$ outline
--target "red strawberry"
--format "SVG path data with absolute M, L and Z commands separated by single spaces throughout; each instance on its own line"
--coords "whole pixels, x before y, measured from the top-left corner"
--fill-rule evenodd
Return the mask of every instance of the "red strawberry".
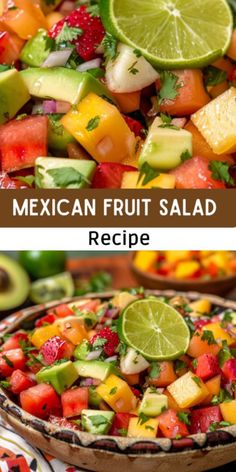
M 225 362 L 222 368 L 223 373 L 227 380 L 232 381 L 236 381 L 236 359 L 232 358 Z
M 87 7 L 83 6 L 75 10 L 69 15 L 64 18 L 54 25 L 49 32 L 49 36 L 54 39 L 58 36 L 62 29 L 65 23 L 70 27 L 75 28 L 79 28 L 83 30 L 83 33 L 78 35 L 79 36 L 70 43 L 75 44 L 77 52 L 84 61 L 88 61 L 96 57 L 95 51 L 100 44 L 104 37 L 105 31 L 101 21 L 98 16 L 93 16 L 87 11 Z
M 97 166 L 94 176 L 92 184 L 92 188 L 107 188 L 112 189 L 121 188 L 121 185 L 124 172 L 136 171 L 137 169 L 131 166 L 126 165 L 117 163 L 102 163 Z
M 201 354 L 197 359 L 197 366 L 195 370 L 197 376 L 201 378 L 204 381 L 208 380 L 208 379 L 213 377 L 220 373 L 220 370 L 217 357 L 215 355 L 211 354 Z
M 44 343 L 40 351 L 44 359 L 45 363 L 49 365 L 62 358 L 67 357 L 66 354 L 68 346 L 68 343 L 60 338 L 59 336 L 54 336 Z
M 123 115 L 124 118 L 126 122 L 130 129 L 135 135 L 137 137 L 145 138 L 144 129 L 143 125 L 138 121 L 128 116 Z
M 48 313 L 48 314 L 41 318 L 36 321 L 35 326 L 37 328 L 44 326 L 42 325 L 50 324 L 54 323 L 55 320 L 56 322 L 57 316 L 52 313 Z
M 205 319 L 201 320 L 198 320 L 194 321 L 194 325 L 197 331 L 197 329 L 202 329 L 205 325 L 209 324 L 209 320 L 204 320 Z
M 106 327 L 102 329 L 95 335 L 90 339 L 90 344 L 94 345 L 95 341 L 102 339 L 106 340 L 103 345 L 102 347 L 104 351 L 105 354 L 110 357 L 114 355 L 119 344 L 119 339 L 118 335 L 109 328 L 107 327 Z

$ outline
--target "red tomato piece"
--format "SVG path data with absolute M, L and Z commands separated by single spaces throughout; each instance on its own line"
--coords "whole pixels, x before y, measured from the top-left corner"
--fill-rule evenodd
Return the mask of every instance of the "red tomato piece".
M 29 413 L 39 418 L 44 419 L 48 417 L 52 413 L 56 413 L 56 411 L 60 410 L 61 406 L 60 400 L 58 396 L 52 386 L 47 384 L 42 383 L 34 386 L 20 393 L 20 403 L 22 408 Z
M 158 415 L 159 427 L 164 437 L 172 439 L 174 439 L 179 436 L 184 437 L 188 436 L 189 434 L 188 428 L 187 428 L 186 424 L 181 421 L 178 417 L 177 412 L 174 410 L 170 409 L 162 413 L 159 417 Z
M 209 407 L 201 408 L 194 410 L 192 410 L 191 415 L 191 423 L 190 430 L 191 434 L 204 433 L 206 433 L 212 423 L 217 422 L 217 423 L 222 421 L 222 417 L 219 406 L 213 406 Z
M 20 39 L 17 35 L 11 34 L 9 32 L 5 31 L 4 32 L 0 32 L 0 63 L 3 64 L 13 65 L 19 58 L 20 52 L 23 46 L 24 42 L 24 41 Z
M 19 349 L 14 349 L 5 351 L 0 354 L 0 377 L 4 377 L 5 378 L 11 375 L 14 370 L 19 369 L 24 369 L 26 361 L 26 359 L 22 349 L 18 348 Z
M 121 188 L 121 185 L 124 172 L 137 171 L 134 167 L 122 164 L 116 163 L 102 163 L 97 166 L 94 176 L 92 184 L 92 188 L 108 188 L 112 189 Z
M 225 184 L 223 182 L 212 179 L 212 173 L 209 167 L 209 161 L 205 158 L 197 156 L 185 162 L 175 169 L 169 172 L 176 177 L 176 189 L 221 189 L 225 188 Z
M 215 376 L 220 373 L 220 370 L 218 362 L 217 356 L 213 354 L 201 354 L 197 359 L 197 366 L 195 370 L 196 375 L 202 379 L 204 381 L 205 381 Z
M 36 321 L 35 326 L 37 328 L 41 327 L 45 325 L 54 323 L 55 320 L 56 322 L 57 316 L 55 314 L 48 312 L 48 314 L 41 318 Z
M 88 388 L 84 387 L 79 387 L 77 388 L 71 389 L 66 391 L 62 393 L 61 398 L 62 405 L 63 411 L 63 416 L 67 418 L 74 417 L 80 415 L 83 409 L 87 409 L 88 407 L 89 393 Z
M 30 375 L 24 372 L 19 369 L 16 369 L 12 374 L 9 381 L 10 383 L 11 390 L 14 394 L 18 394 L 27 389 L 35 385 L 36 385 L 36 381 L 31 378 Z
M 134 417 L 134 415 L 127 413 L 116 413 L 115 416 L 110 432 L 111 435 L 114 436 L 122 436 L 121 431 L 121 430 L 125 431 L 126 430 L 128 431 L 129 422 L 132 417 Z
M 0 133 L 1 151 L 0 151 L 2 171 L 8 172 L 12 172 L 20 169 L 34 166 L 35 161 L 37 157 L 47 156 L 48 117 L 44 116 L 38 116 L 34 115 L 20 120 L 13 120 L 1 126 L 0 127 Z
M 203 79 L 203 75 L 201 70 L 193 69 L 188 69 L 184 70 L 174 70 L 172 73 L 178 78 L 178 82 L 179 88 L 177 89 L 178 95 L 174 100 L 164 100 L 161 106 L 161 111 L 175 116 L 184 116 L 193 114 L 209 102 L 210 98 L 205 89 Z
M 22 332 L 18 332 L 13 335 L 8 339 L 5 342 L 1 347 L 2 351 L 17 349 L 17 348 L 21 348 L 20 342 L 23 341 L 27 342 L 26 341 L 28 340 L 28 336 L 27 333 Z

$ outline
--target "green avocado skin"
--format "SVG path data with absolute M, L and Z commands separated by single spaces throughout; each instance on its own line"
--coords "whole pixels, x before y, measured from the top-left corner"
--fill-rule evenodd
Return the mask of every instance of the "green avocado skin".
M 79 375 L 76 369 L 71 361 L 67 361 L 57 365 L 54 365 L 51 367 L 42 368 L 36 375 L 36 379 L 38 383 L 50 383 L 59 395 L 63 393 L 63 391 L 71 387 L 76 380 L 78 379 Z
M 50 51 L 50 42 L 49 44 L 50 39 L 47 34 L 47 31 L 41 28 L 36 35 L 26 43 L 21 52 L 20 56 L 20 60 L 31 67 L 40 67 L 49 55 Z

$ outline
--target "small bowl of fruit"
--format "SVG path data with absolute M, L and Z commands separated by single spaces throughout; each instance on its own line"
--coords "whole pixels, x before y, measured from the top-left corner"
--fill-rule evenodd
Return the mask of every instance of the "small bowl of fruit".
M 191 290 L 206 293 L 224 295 L 231 291 L 236 285 L 236 253 L 232 251 L 139 251 L 134 253 L 132 257 L 131 268 L 137 280 L 143 287 L 151 289 L 169 289 L 185 291 Z
M 167 471 L 174 467 L 177 472 L 199 472 L 225 464 L 235 459 L 236 425 L 236 303 L 212 296 L 171 291 L 145 291 L 140 288 L 127 291 L 99 293 L 60 301 L 25 309 L 3 320 L 1 326 L 0 378 L 0 415 L 26 440 L 49 454 L 86 470 L 109 472 L 112 465 L 114 472 L 129 468 L 130 472 L 155 471 L 165 463 Z

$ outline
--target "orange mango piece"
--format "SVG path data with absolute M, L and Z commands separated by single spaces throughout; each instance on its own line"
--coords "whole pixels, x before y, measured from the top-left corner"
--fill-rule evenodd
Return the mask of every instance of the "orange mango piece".
M 235 341 L 233 337 L 230 336 L 226 330 L 221 327 L 221 322 L 216 322 L 214 323 L 210 323 L 204 326 L 203 329 L 204 331 L 207 330 L 212 332 L 214 336 L 215 340 L 219 342 L 226 341 L 228 345 L 234 344 Z
M 190 120 L 185 127 L 187 131 L 191 132 L 192 136 L 193 150 L 193 156 L 199 156 L 204 157 L 210 160 L 216 160 L 224 162 L 231 164 L 234 162 L 233 158 L 229 155 L 226 154 L 220 155 L 215 154 L 203 136 L 196 127 L 191 120 Z
M 213 344 L 209 345 L 207 341 L 208 340 L 202 340 L 201 338 L 202 334 L 201 332 L 197 332 L 197 334 L 194 334 L 190 341 L 189 347 L 187 353 L 190 357 L 196 358 L 203 354 L 212 354 L 217 355 L 221 347 L 217 344 Z
M 123 374 L 123 376 L 129 385 L 131 385 L 131 386 L 139 384 L 139 374 Z
M 174 382 L 177 378 L 176 374 L 174 370 L 174 365 L 172 361 L 162 361 L 164 362 L 159 362 L 158 364 L 160 368 L 160 373 L 158 377 L 156 378 L 150 378 L 150 384 L 151 384 L 157 387 L 165 387 L 169 385 Z
M 16 10 L 9 10 L 2 16 L 1 21 L 4 25 L 15 33 L 21 38 L 26 40 L 34 36 L 37 32 L 39 28 L 47 28 L 46 20 L 41 10 L 39 5 L 34 1 L 30 2 L 26 0 L 15 0 Z
M 112 93 L 112 95 L 118 104 L 120 109 L 122 113 L 131 113 L 139 109 L 140 107 L 141 91 L 135 91 L 137 92 L 127 93 Z
M 87 331 L 86 330 L 84 326 L 80 321 L 76 319 L 72 319 L 68 320 L 65 319 L 64 321 L 61 321 L 59 328 L 61 334 L 66 340 L 70 341 L 73 345 L 77 345 L 81 343 L 84 339 L 88 339 Z
M 202 403 L 202 405 L 209 405 L 213 397 L 213 396 L 217 395 L 218 396 L 220 392 L 221 379 L 221 375 L 218 375 L 205 382 L 205 384 L 209 392 L 209 394 L 204 400 Z
M 47 28 L 49 29 L 53 27 L 54 25 L 55 24 L 62 19 L 63 19 L 63 15 L 62 15 L 58 12 L 50 12 L 46 17 Z
M 223 417 L 224 421 L 229 422 L 235 425 L 236 423 L 236 400 L 232 400 L 232 401 L 221 403 L 220 406 L 221 413 Z
M 38 349 L 40 349 L 43 344 L 49 339 L 52 337 L 56 336 L 60 336 L 60 333 L 58 328 L 56 325 L 52 324 L 53 325 L 43 326 L 41 327 L 36 329 L 30 338 L 32 344 Z

